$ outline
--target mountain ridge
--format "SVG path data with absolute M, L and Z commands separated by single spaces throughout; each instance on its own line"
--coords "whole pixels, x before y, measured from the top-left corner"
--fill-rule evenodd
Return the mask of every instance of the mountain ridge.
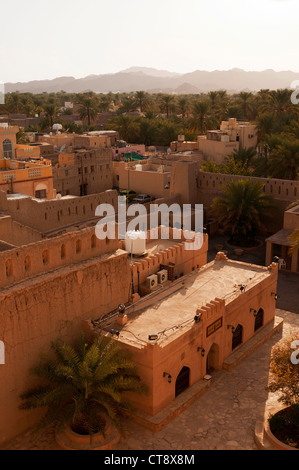
M 276 71 L 269 69 L 262 71 L 247 71 L 237 68 L 229 70 L 217 70 L 211 71 L 197 70 L 183 74 L 154 69 L 147 67 L 133 67 L 119 72 L 103 74 L 93 74 L 80 78 L 69 76 L 57 77 L 53 79 L 37 80 L 27 82 L 5 83 L 5 93 L 17 91 L 22 92 L 40 93 L 47 92 L 58 92 L 62 90 L 72 93 L 77 93 L 91 91 L 98 93 L 106 93 L 110 91 L 116 93 L 156 90 L 157 92 L 180 93 L 199 93 L 223 89 L 231 93 L 250 90 L 254 92 L 265 89 L 291 88 L 292 82 L 299 79 L 299 73 L 291 71 Z

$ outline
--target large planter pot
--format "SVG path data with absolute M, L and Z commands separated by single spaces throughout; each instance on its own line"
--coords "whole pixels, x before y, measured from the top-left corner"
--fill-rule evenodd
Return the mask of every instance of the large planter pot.
M 61 448 L 65 450 L 113 450 L 115 446 L 120 440 L 120 435 L 116 428 L 108 417 L 105 417 L 106 422 L 105 433 L 105 437 L 100 433 L 94 434 L 92 438 L 92 444 L 90 441 L 90 435 L 82 435 L 74 432 L 69 425 L 59 432 L 56 429 L 55 437 L 56 441 Z
M 298 448 L 295 448 L 286 444 L 278 439 L 272 432 L 270 426 L 269 420 L 265 420 L 264 428 L 267 438 L 272 445 L 275 449 L 280 450 L 299 450 Z M 288 409 L 289 408 L 285 408 L 285 409 L 279 411 L 281 412 Z

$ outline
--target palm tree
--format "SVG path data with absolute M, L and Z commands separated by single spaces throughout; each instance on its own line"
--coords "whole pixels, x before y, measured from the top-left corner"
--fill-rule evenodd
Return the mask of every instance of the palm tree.
M 148 101 L 148 99 L 147 94 L 143 91 L 137 91 L 135 94 L 135 100 L 139 108 L 141 113 L 143 112 Z
M 233 157 L 236 163 L 240 163 L 244 169 L 246 169 L 250 166 L 251 162 L 255 156 L 256 152 L 255 148 L 251 147 L 249 148 L 241 148 L 238 150 L 234 150 L 233 153 Z
M 18 114 L 21 110 L 22 109 L 21 96 L 19 92 L 11 92 L 13 93 L 9 93 L 6 98 L 6 107 L 10 113 L 13 113 Z
M 169 120 L 170 121 L 165 121 L 159 122 L 158 134 L 159 140 L 159 144 L 163 146 L 169 146 L 171 142 L 176 140 L 178 135 L 179 135 L 180 131 L 178 127 L 173 121 Z
M 114 130 L 118 131 L 121 139 L 125 140 L 127 142 L 133 141 L 138 134 L 139 130 L 139 123 L 134 116 L 127 116 L 122 114 L 112 119 L 107 125 L 108 128 Z
M 52 349 L 56 357 L 45 359 L 32 372 L 45 383 L 29 390 L 21 396 L 22 402 L 20 409 L 34 409 L 40 407 L 48 407 L 47 411 L 36 428 L 57 422 L 58 430 L 63 429 L 66 425 L 70 424 L 73 431 L 79 434 L 90 435 L 92 440 L 92 435 L 98 432 L 104 432 L 105 424 L 101 416 L 108 415 L 119 431 L 123 432 L 122 420 L 125 412 L 131 407 L 124 397 L 124 392 L 144 392 L 145 389 L 135 371 L 134 365 L 124 354 L 120 353 L 117 343 L 102 336 L 98 337 L 93 343 L 87 344 L 82 334 L 78 345 L 74 348 L 60 339 L 52 343 Z
M 82 95 L 80 95 L 77 100 L 80 105 L 80 107 L 78 111 L 80 116 L 81 120 L 87 119 L 87 125 L 90 126 L 91 122 L 92 119 L 93 121 L 96 117 L 98 109 L 98 104 L 96 99 L 92 94 L 88 93 Z
M 223 189 L 224 197 L 219 197 L 214 199 L 211 207 L 213 212 L 225 229 L 230 235 L 230 239 L 235 245 L 246 247 L 253 243 L 258 233 L 264 229 L 262 221 L 271 216 L 270 210 L 275 207 L 272 197 L 264 194 L 262 184 L 256 181 L 246 179 L 244 180 L 232 180 L 227 183 Z
M 52 128 L 52 126 L 53 126 L 57 111 L 56 106 L 54 103 L 49 103 L 44 105 L 44 109 L 46 114 L 47 121 L 50 127 Z
M 99 107 L 100 111 L 105 112 L 109 111 L 110 107 L 111 101 L 108 95 L 103 95 L 105 96 L 101 96 L 99 103 Z
M 252 100 L 253 94 L 250 92 L 240 92 L 238 95 L 238 99 L 240 103 L 241 111 L 242 109 L 243 118 L 248 119 L 249 119 L 249 116 L 252 110 Z
M 215 107 L 216 101 L 218 96 L 218 92 L 216 91 L 210 91 L 208 94 L 209 97 L 211 101 L 211 106 L 213 110 Z
M 119 108 L 119 112 L 120 114 L 125 113 L 129 113 L 135 110 L 137 106 L 136 103 L 136 102 L 133 97 L 129 96 L 125 96 L 124 98 L 123 96 L 121 103 L 121 107 Z
M 183 96 L 184 97 L 180 97 L 177 103 L 178 108 L 183 118 L 185 118 L 186 112 L 187 114 L 188 106 L 188 101 L 187 97 Z
M 160 105 L 161 111 L 166 113 L 167 119 L 169 118 L 169 115 L 173 105 L 174 97 L 174 96 L 166 94 L 161 97 L 161 101 Z
M 259 116 L 257 121 L 258 135 L 258 141 L 262 143 L 266 136 L 270 135 L 275 131 L 276 127 L 276 120 L 273 114 L 266 113 Z
M 191 132 L 202 134 L 210 128 L 214 128 L 216 125 L 216 118 L 210 112 L 210 107 L 209 102 L 201 100 L 193 103 L 192 115 L 193 115 L 189 122 L 189 126 L 188 127 Z
M 291 140 L 286 138 L 282 138 L 279 144 L 272 150 L 270 154 L 269 165 L 269 170 L 271 177 L 276 178 L 283 179 L 296 180 L 298 179 L 299 165 L 299 140 Z
M 157 130 L 157 125 L 155 121 L 151 119 L 144 118 L 140 120 L 139 134 L 139 138 L 141 142 L 147 146 L 153 145 L 157 136 L 158 128 Z
M 287 89 L 280 89 L 274 90 L 269 92 L 266 97 L 265 103 L 262 105 L 261 110 L 264 112 L 271 113 L 276 117 L 280 117 L 283 115 L 291 113 L 299 113 L 297 107 L 291 103 L 291 97 L 292 91 Z

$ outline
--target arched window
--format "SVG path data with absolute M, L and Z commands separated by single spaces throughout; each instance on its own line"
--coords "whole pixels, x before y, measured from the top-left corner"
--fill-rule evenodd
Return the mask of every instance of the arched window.
M 187 367 L 183 367 L 178 376 L 176 381 L 175 390 L 175 395 L 176 397 L 179 395 L 188 388 L 189 388 L 190 384 L 190 369 Z
M 46 250 L 44 252 L 43 250 L 42 256 L 42 260 L 44 265 L 47 265 L 49 262 L 49 252 L 50 251 Z
M 31 264 L 31 260 L 29 256 L 26 256 L 24 264 L 25 264 L 25 272 L 28 272 L 30 270 Z
M 61 246 L 61 259 L 64 259 L 66 256 L 66 248 L 64 244 Z
M 91 238 L 91 248 L 95 248 L 96 247 L 96 243 L 97 239 L 95 235 L 94 234 Z
M 13 157 L 13 145 L 11 140 L 9 139 L 5 139 L 2 144 L 3 152 L 3 154 L 4 158 L 8 158 L 12 159 Z
M 233 335 L 232 344 L 232 350 L 233 350 L 242 343 L 243 339 L 243 327 L 239 324 L 234 331 Z
M 254 330 L 255 332 L 263 326 L 264 312 L 262 308 L 261 307 L 255 317 L 255 326 Z
M 76 243 L 76 252 L 77 254 L 81 252 L 82 247 L 82 243 L 81 240 L 77 240 Z
M 12 276 L 12 272 L 13 270 L 12 266 L 12 262 L 11 260 L 7 260 L 5 264 L 6 272 L 6 276 L 8 277 Z

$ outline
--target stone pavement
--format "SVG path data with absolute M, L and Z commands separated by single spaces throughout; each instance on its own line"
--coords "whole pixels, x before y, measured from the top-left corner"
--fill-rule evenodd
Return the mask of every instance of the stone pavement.
M 277 395 L 267 393 L 265 389 L 268 381 L 269 360 L 272 347 L 281 339 L 281 334 L 277 333 L 240 363 L 230 372 L 223 370 L 213 373 L 211 385 L 208 390 L 158 433 L 154 433 L 131 421 L 126 422 L 127 434 L 126 439 L 122 439 L 115 450 L 258 450 L 253 437 L 256 423 L 262 413 L 276 410 L 280 406 L 277 402 Z M 15 439 L 2 449 L 53 450 L 58 448 L 55 443 L 53 429 L 49 428 L 41 432 L 38 436 L 27 433 Z M 284 318 L 283 337 L 287 337 L 298 332 L 299 340 L 299 315 L 282 310 L 277 310 L 277 316 Z

